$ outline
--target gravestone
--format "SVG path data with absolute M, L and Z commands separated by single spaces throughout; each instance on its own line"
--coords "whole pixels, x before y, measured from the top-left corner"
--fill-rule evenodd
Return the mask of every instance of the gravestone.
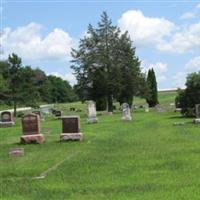
M 32 143 L 40 143 L 38 144 L 44 143 L 45 139 L 43 135 L 43 134 L 40 133 L 40 116 L 32 113 L 33 114 L 28 114 L 23 117 L 22 120 L 22 127 L 23 135 L 21 137 L 21 143 L 25 144 Z
M 195 107 L 196 119 L 194 119 L 194 123 L 195 123 L 199 124 L 200 122 L 200 104 L 196 104 Z
M 1 116 L 0 127 L 10 127 L 16 123 L 13 121 L 12 113 L 8 111 L 5 111 L 1 113 Z
M 11 150 L 10 148 L 9 155 L 10 156 L 15 157 L 24 156 L 24 148 L 12 148 Z
M 145 106 L 144 104 L 145 112 L 149 112 L 149 105 L 147 103 Z
M 61 116 L 62 122 L 62 132 L 60 136 L 60 141 L 75 140 L 82 140 L 83 137 L 81 132 L 80 131 L 80 117 L 78 116 L 63 116 L 62 118 Z
M 94 101 L 90 100 L 89 102 L 88 100 L 88 115 L 87 122 L 90 123 L 97 123 L 98 119 L 97 121 L 96 112 L 96 105 Z
M 54 111 L 54 116 L 58 118 L 61 117 L 62 114 L 61 111 L 57 110 Z
M 70 107 L 70 111 L 75 111 L 76 109 L 74 107 Z
M 132 119 L 129 105 L 127 103 L 123 103 L 121 107 L 122 113 L 122 120 L 127 121 L 133 120 Z

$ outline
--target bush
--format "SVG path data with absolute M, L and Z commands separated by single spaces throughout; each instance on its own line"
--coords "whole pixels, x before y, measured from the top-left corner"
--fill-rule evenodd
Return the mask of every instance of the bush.
M 178 94 L 175 100 L 175 102 L 176 106 L 182 108 L 182 114 L 189 117 L 195 116 L 195 104 L 200 104 L 200 72 L 196 73 L 188 74 L 186 84 L 186 89 L 184 90 L 178 90 Z
M 19 118 L 21 118 L 25 115 L 22 111 L 18 111 L 16 116 Z

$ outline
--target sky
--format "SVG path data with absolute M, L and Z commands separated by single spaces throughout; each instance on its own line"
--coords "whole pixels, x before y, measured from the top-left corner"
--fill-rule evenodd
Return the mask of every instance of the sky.
M 156 75 L 159 89 L 183 88 L 186 80 L 187 74 L 194 72 L 200 71 L 200 1 L 164 1 L 148 0 L 132 1 L 126 0 L 122 1 L 112 0 L 85 1 L 49 0 L 0 0 L 0 14 L 1 30 L 0 39 L 1 49 L 0 53 L 1 59 L 7 58 L 9 54 L 14 53 L 21 57 L 24 65 L 30 65 L 34 68 L 38 67 L 43 70 L 48 74 L 52 74 L 69 81 L 72 86 L 76 81 L 73 72 L 70 68 L 71 53 L 71 48 L 77 48 L 79 41 L 86 34 L 88 25 L 92 24 L 95 28 L 103 11 L 106 11 L 109 16 L 112 20 L 113 24 L 119 26 L 122 32 L 128 31 L 136 49 L 136 54 L 139 58 L 141 62 L 141 68 L 144 73 L 150 68 L 154 68 Z

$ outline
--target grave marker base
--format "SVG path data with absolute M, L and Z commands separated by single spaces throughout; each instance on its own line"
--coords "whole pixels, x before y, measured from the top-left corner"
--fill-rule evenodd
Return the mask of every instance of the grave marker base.
M 73 140 L 74 141 L 75 140 L 79 140 L 80 142 L 83 138 L 83 137 L 82 133 L 62 133 L 60 136 L 60 141 L 66 141 Z
M 36 143 L 41 144 L 45 142 L 45 138 L 43 134 L 35 134 L 33 135 L 25 135 L 21 136 L 20 141 L 22 144 L 27 144 Z
M 9 122 L 0 122 L 0 127 L 10 127 L 16 124 L 14 123 L 16 122 L 11 121 Z

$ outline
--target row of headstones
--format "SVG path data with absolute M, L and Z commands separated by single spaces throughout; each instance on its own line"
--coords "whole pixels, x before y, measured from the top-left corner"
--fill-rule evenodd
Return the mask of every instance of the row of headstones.
M 91 100 L 92 101 L 88 101 L 88 115 L 87 122 L 90 123 L 96 123 L 98 121 L 97 117 L 96 106 L 95 102 Z M 122 120 L 128 121 L 132 120 L 130 108 L 128 104 L 127 103 L 123 103 L 121 107 L 122 113 Z
M 20 142 L 24 144 L 31 143 L 42 143 L 46 140 L 40 129 L 40 116 L 37 114 L 32 114 L 34 113 L 26 115 L 22 119 L 22 126 L 23 134 L 20 138 Z M 79 116 L 63 116 L 62 118 L 61 116 L 62 122 L 62 132 L 60 135 L 60 141 L 71 140 L 82 140 L 82 134 L 80 131 L 80 120 Z M 89 102 L 88 111 L 88 123 L 93 123 L 97 122 L 95 101 L 91 101 Z M 123 104 L 122 107 L 122 114 L 123 112 L 122 119 L 125 120 L 130 120 L 132 119 L 129 106 L 128 104 Z
M 88 101 L 88 115 L 87 122 L 90 123 L 96 123 L 98 119 L 97 118 L 96 105 L 94 101 Z M 6 111 L 1 113 L 1 117 L 0 126 L 3 127 L 8 127 L 14 125 L 15 123 L 12 116 L 12 113 L 8 111 Z M 122 113 L 122 120 L 130 120 L 132 119 L 129 105 L 127 103 L 123 103 L 121 107 Z M 56 110 L 52 110 L 52 114 L 57 117 L 61 117 L 61 111 Z M 33 111 L 32 113 L 39 115 L 41 118 L 41 114 L 40 111 Z
M 40 116 L 36 114 L 30 113 L 32 114 L 28 114 L 22 118 L 22 130 L 23 134 L 20 138 L 20 142 L 24 144 L 34 143 L 38 143 L 40 144 L 44 143 L 45 139 L 44 135 L 41 133 L 40 124 Z M 79 116 L 63 116 L 62 118 L 61 116 L 62 122 L 62 132 L 60 135 L 60 141 L 69 140 L 82 140 L 82 134 L 80 131 L 80 120 Z

